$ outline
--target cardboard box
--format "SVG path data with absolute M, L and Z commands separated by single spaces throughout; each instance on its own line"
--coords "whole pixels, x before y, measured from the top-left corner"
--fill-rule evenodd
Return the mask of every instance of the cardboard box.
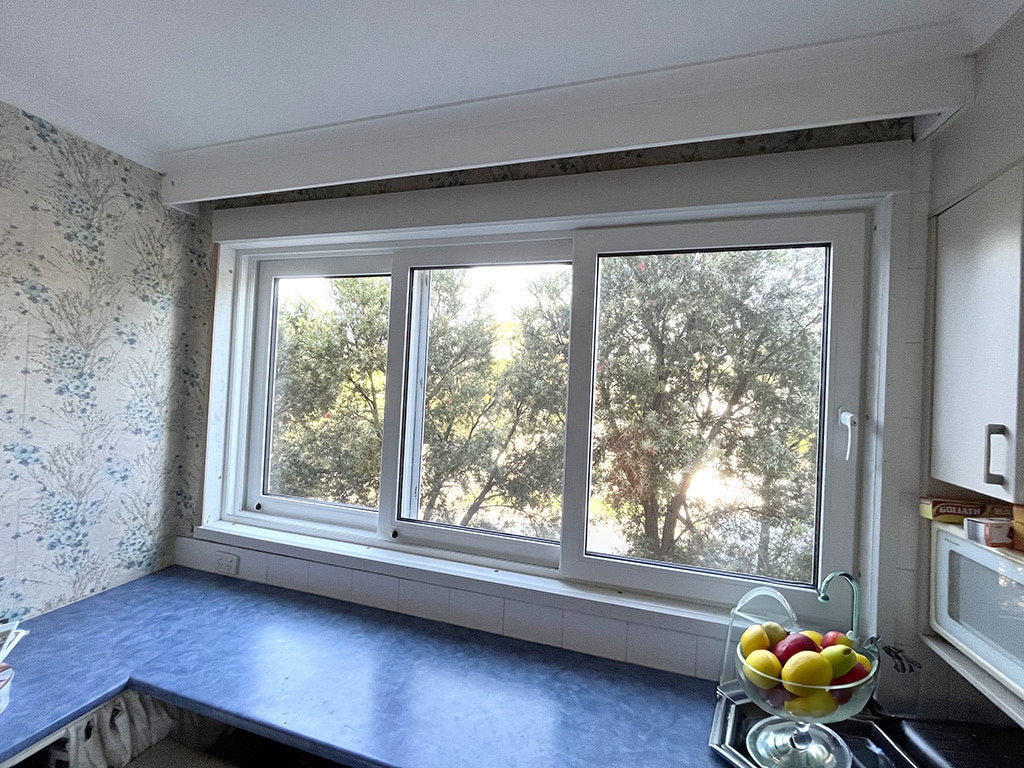
M 1012 534 L 1013 519 L 1009 518 L 998 518 L 976 517 L 964 519 L 963 523 L 966 536 L 971 541 L 990 547 L 1011 547 L 1013 543 Z
M 983 516 L 985 512 L 985 503 L 948 499 L 921 497 L 919 501 L 919 511 L 921 516 L 927 519 L 943 522 L 961 524 L 964 519 Z
M 1012 518 L 1013 514 L 1013 505 L 1005 503 L 990 503 L 985 506 L 984 516 L 989 517 Z

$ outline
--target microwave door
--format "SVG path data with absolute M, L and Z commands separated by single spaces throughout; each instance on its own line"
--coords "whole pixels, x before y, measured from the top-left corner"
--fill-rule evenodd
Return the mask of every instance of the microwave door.
M 964 653 L 982 666 L 1005 685 L 1024 698 L 1024 566 L 1003 555 L 944 531 L 939 531 L 936 540 L 934 628 Z

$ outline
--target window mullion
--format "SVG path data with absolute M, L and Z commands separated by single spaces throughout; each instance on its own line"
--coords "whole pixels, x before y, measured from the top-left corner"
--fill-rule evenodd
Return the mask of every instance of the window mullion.
M 408 395 L 406 365 L 410 348 L 413 344 L 410 317 L 412 297 L 412 273 L 409 255 L 395 254 L 392 261 L 391 280 L 391 300 L 389 312 L 385 399 L 386 404 L 382 442 L 381 467 L 380 506 L 378 520 L 378 532 L 381 537 L 391 537 L 396 531 L 401 508 L 403 491 L 403 461 L 406 402 Z
M 399 516 L 408 519 L 418 519 L 424 426 L 427 365 L 427 352 L 429 343 L 430 270 L 417 270 L 411 280 L 411 308 L 408 326 L 409 341 L 408 372 L 404 375 L 407 381 L 407 393 L 401 493 L 399 505 Z
M 592 411 L 596 298 L 596 249 L 585 234 L 581 234 L 574 243 L 568 394 L 566 420 L 567 428 L 563 485 L 562 542 L 560 557 L 560 572 L 567 577 L 577 576 L 585 554 L 586 521 L 589 495 L 590 451 Z

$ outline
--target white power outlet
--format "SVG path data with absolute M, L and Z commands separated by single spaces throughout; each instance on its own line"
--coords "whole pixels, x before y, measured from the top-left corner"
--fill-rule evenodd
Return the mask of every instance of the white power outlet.
M 217 572 L 227 575 L 237 575 L 239 568 L 239 555 L 227 552 L 219 551 L 216 554 L 215 567 Z

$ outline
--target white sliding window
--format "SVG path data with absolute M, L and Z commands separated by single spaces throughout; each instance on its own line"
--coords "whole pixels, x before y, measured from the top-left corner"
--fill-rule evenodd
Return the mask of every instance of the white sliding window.
M 863 377 L 868 215 L 858 212 L 777 216 L 496 236 L 338 245 L 329 252 L 240 251 L 234 315 L 232 397 L 237 417 L 225 445 L 226 467 L 237 466 L 238 489 L 222 519 L 364 542 L 388 549 L 526 571 L 727 607 L 755 583 L 774 583 L 801 604 L 826 572 L 853 569 L 857 518 L 857 435 L 840 421 L 840 412 L 859 413 Z
M 865 217 L 853 214 L 642 227 L 580 233 L 576 242 L 573 344 L 569 415 L 570 435 L 562 561 L 563 575 L 727 605 L 735 602 L 755 578 L 779 584 L 812 585 L 828 570 L 852 568 L 857 507 L 856 453 L 846 456 L 847 432 L 837 419 L 841 408 L 855 413 L 861 390 L 865 248 Z

